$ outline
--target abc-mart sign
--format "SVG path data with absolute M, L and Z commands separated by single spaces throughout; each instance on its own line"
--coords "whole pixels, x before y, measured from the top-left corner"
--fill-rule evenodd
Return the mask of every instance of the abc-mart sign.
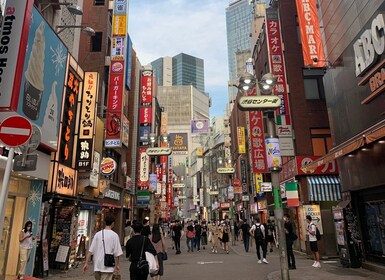
M 367 104 L 369 103 L 380 94 L 385 91 L 385 58 L 376 65 L 372 67 L 377 61 L 378 57 L 382 55 L 385 51 L 385 14 L 379 14 L 371 21 L 371 28 L 364 31 L 354 43 L 353 46 L 355 61 L 355 73 L 357 77 L 364 76 L 358 83 L 359 87 L 369 83 L 370 89 L 370 95 L 363 100 L 360 104 Z M 370 70 L 370 72 L 366 75 L 364 74 Z

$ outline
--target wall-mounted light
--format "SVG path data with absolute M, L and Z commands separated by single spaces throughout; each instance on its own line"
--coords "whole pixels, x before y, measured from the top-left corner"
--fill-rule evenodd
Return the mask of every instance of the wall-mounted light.
M 83 33 L 89 36 L 95 36 L 95 30 L 92 28 L 87 26 L 69 25 L 59 25 L 57 26 L 56 27 L 56 33 L 59 34 L 66 29 L 71 28 L 75 28 L 73 29 L 80 28 Z

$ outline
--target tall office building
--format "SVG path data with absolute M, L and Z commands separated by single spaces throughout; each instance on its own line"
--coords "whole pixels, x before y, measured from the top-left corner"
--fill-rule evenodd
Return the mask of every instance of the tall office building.
M 226 10 L 226 19 L 227 39 L 228 55 L 229 77 L 230 83 L 237 80 L 244 71 L 241 74 L 237 68 L 242 69 L 242 65 L 245 65 L 247 59 L 251 57 L 250 47 L 251 47 L 250 35 L 253 16 L 252 9 L 252 5 L 249 4 L 249 0 L 237 0 L 230 3 Z M 237 89 L 233 87 L 229 87 L 229 99 L 230 101 L 234 99 L 237 93 Z
M 203 93 L 205 89 L 204 82 L 204 60 L 184 53 L 181 53 L 173 57 L 162 57 L 150 63 L 154 71 L 154 75 L 159 86 L 184 85 L 191 85 Z

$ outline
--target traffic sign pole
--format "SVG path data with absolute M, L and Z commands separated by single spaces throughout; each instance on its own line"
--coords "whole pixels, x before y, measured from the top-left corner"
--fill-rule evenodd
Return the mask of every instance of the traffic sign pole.
M 4 223 L 5 214 L 6 206 L 6 201 L 8 196 L 9 182 L 10 177 L 12 169 L 14 153 L 15 149 L 16 148 L 12 147 L 9 149 L 8 160 L 7 158 L 6 168 L 4 174 L 3 182 L 0 195 L 0 206 L 1 204 L 0 211 L 1 211 L 0 216 L 0 222 L 1 220 L 0 227 L 0 240 L 2 240 L 3 227 Z

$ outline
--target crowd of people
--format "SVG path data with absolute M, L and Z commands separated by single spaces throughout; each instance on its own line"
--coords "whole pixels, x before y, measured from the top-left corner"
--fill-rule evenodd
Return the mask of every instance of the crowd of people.
M 124 245 L 127 259 L 131 262 L 129 271 L 131 280 L 145 280 L 150 275 L 153 280 L 159 280 L 164 273 L 163 261 L 167 260 L 165 237 L 171 237 L 173 242 L 172 248 L 177 254 L 181 254 L 181 237 L 186 236 L 187 253 L 196 251 L 205 250 L 207 246 L 211 246 L 211 253 L 218 254 L 218 248 L 222 249 L 224 253 L 229 254 L 229 242 L 232 238 L 234 242 L 239 240 L 243 242 L 245 252 L 249 252 L 250 241 L 254 239 L 258 263 L 268 264 L 267 251 L 272 252 L 278 244 L 276 228 L 273 220 L 267 220 L 267 223 L 262 223 L 259 217 L 256 217 L 254 223 L 250 225 L 247 219 L 235 222 L 231 226 L 228 219 L 220 221 L 213 220 L 209 221 L 189 220 L 185 221 L 176 220 L 164 224 L 161 220 L 151 226 L 148 216 L 142 221 L 128 221 L 125 228 Z M 88 269 L 88 265 L 93 255 L 93 263 L 96 280 L 112 280 L 115 272 L 119 274 L 120 268 L 119 259 L 123 254 L 120 238 L 117 233 L 113 231 L 115 220 L 114 216 L 106 216 L 104 229 L 96 233 L 89 248 L 83 268 L 83 272 Z M 32 248 L 32 222 L 28 220 L 19 235 L 20 247 L 20 267 L 17 279 L 24 279 L 25 265 Z M 289 215 L 284 215 L 284 230 L 286 242 L 288 265 L 289 269 L 296 269 L 295 257 L 293 250 L 293 242 L 298 238 L 295 233 Z M 313 267 L 317 268 L 321 267 L 318 249 L 318 229 L 312 221 L 312 216 L 306 216 L 310 247 L 314 257 Z M 152 259 L 147 260 L 147 254 L 153 255 Z

